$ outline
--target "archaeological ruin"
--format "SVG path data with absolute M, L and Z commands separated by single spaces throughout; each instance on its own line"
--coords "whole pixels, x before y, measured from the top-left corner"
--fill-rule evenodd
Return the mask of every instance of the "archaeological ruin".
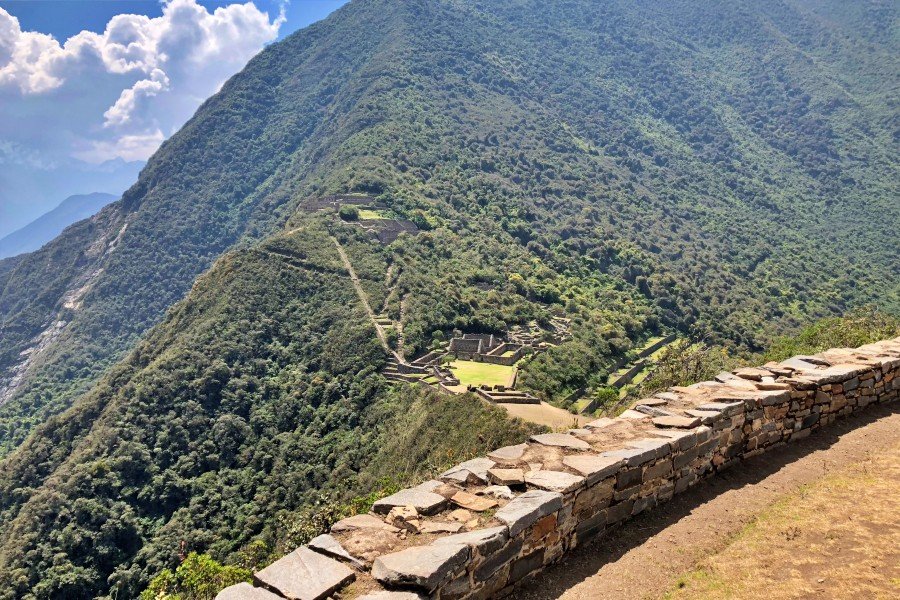
M 813 434 L 840 418 L 875 404 L 896 401 L 900 395 L 900 337 L 852 349 L 843 348 L 719 374 L 714 380 L 676 388 L 640 400 L 616 419 L 603 418 L 567 432 L 536 435 L 523 444 L 501 448 L 458 465 L 431 480 L 376 501 L 368 514 L 358 514 L 335 523 L 330 532 L 319 536 L 255 574 L 253 585 L 241 583 L 219 593 L 217 600 L 322 600 L 343 589 L 342 598 L 356 597 L 361 600 L 484 599 L 505 595 L 596 535 L 614 536 L 617 525 L 730 468 L 740 469 L 741 461 Z

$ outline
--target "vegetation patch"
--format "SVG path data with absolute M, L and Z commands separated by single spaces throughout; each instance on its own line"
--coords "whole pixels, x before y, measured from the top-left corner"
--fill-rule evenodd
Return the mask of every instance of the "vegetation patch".
M 509 386 L 515 367 L 488 363 L 462 360 L 456 360 L 448 364 L 450 368 L 462 386 L 479 386 L 484 385 L 495 386 L 500 385 Z

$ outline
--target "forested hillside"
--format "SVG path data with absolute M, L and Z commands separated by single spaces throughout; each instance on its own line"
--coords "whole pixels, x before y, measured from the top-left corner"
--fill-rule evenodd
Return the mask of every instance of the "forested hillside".
M 531 362 L 523 378 L 532 389 L 553 399 L 598 377 L 637 342 L 662 331 L 678 331 L 739 353 L 761 350 L 773 337 L 864 303 L 900 311 L 897 98 L 897 6 L 879 1 L 681 2 L 489 0 L 354 0 L 329 18 L 266 49 L 199 109 L 195 117 L 160 149 L 122 199 L 33 254 L 0 261 L 0 456 L 0 597 L 132 597 L 185 546 L 227 562 L 248 542 L 281 543 L 274 518 L 296 519 L 322 489 L 344 498 L 373 489 L 381 476 L 413 477 L 450 459 L 526 435 L 529 428 L 464 397 L 452 400 L 407 386 L 389 386 L 376 372 L 386 359 L 330 240 L 342 241 L 372 301 L 403 325 L 402 350 L 413 356 L 450 329 L 501 333 L 508 325 L 559 316 L 572 319 L 572 339 Z M 312 210 L 325 195 L 366 193 L 424 231 L 384 244 L 332 212 Z M 423 443 L 392 435 L 407 414 L 419 414 Z M 398 467 L 399 455 L 418 459 Z

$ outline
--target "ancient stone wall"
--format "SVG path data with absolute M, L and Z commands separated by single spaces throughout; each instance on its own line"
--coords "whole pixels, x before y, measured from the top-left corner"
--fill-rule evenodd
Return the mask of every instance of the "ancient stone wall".
M 869 405 L 897 400 L 900 390 L 900 342 L 900 338 L 852 349 L 839 349 L 719 375 L 716 380 L 668 390 L 641 401 L 616 419 L 600 419 L 580 429 L 534 436 L 528 443 L 503 448 L 456 466 L 438 478 L 375 502 L 372 513 L 348 518 L 336 523 L 331 530 L 256 574 L 254 587 L 244 583 L 221 592 L 218 600 L 297 598 L 319 600 L 341 590 L 341 597 L 381 600 L 488 598 L 504 595 L 589 539 L 600 534 L 614 535 L 614 527 L 750 456 L 774 450 Z

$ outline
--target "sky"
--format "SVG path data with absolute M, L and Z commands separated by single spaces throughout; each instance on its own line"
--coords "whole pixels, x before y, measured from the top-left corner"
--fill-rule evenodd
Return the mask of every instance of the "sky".
M 323 18 L 347 1 L 339 0 L 0 0 L 0 238 L 53 208 L 70 195 L 93 192 L 121 193 L 134 182 L 146 159 L 193 114 L 197 107 L 265 46 Z

